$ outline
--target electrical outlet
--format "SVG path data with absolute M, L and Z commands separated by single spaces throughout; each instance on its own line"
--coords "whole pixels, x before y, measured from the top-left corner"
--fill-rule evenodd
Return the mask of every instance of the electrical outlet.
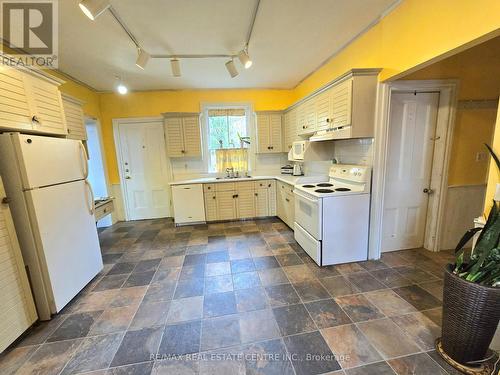
M 482 152 L 477 152 L 476 154 L 475 161 L 478 162 L 485 161 L 487 157 L 487 156 L 486 152 L 480 151 Z

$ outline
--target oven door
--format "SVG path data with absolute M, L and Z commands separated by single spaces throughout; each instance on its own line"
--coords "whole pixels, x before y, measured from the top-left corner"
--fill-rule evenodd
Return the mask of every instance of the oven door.
M 294 189 L 295 201 L 295 222 L 298 224 L 313 237 L 318 241 L 322 239 L 322 199 L 309 196 L 301 193 L 298 189 Z

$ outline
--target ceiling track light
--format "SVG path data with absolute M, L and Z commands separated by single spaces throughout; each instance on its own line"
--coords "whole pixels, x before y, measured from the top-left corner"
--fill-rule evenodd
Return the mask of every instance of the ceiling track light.
M 239 74 L 235 66 L 233 58 L 225 63 L 226 68 L 229 73 L 231 77 L 231 78 L 235 78 Z
M 250 68 L 252 65 L 252 60 L 251 60 L 249 55 L 248 54 L 246 46 L 245 48 L 238 53 L 238 57 L 241 63 L 244 67 L 246 69 Z
M 138 56 L 136 62 L 136 66 L 144 70 L 151 56 L 145 51 L 141 48 L 138 48 Z
M 109 0 L 82 0 L 79 4 L 80 8 L 85 15 L 93 21 L 109 8 L 110 4 Z
M 172 75 L 175 77 L 180 77 L 181 75 L 180 65 L 180 61 L 176 58 L 174 58 L 170 60 L 171 64 Z

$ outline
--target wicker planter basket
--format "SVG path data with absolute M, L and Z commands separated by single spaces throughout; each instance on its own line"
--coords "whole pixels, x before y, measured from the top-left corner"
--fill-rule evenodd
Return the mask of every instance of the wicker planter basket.
M 487 287 L 461 279 L 452 273 L 452 265 L 448 265 L 445 270 L 443 300 L 442 347 L 446 354 L 459 363 L 467 365 L 475 361 L 480 361 L 485 358 L 487 352 L 498 325 L 500 317 L 500 288 Z

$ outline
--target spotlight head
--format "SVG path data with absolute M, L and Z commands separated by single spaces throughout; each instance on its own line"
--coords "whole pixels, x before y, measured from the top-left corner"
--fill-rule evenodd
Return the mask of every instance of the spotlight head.
M 232 59 L 225 63 L 226 68 L 229 73 L 231 77 L 232 78 L 236 77 L 239 74 L 235 66 L 233 59 Z
M 243 50 L 242 50 L 238 53 L 238 57 L 240 61 L 245 68 L 246 69 L 250 68 L 252 66 L 252 62 L 248 54 L 246 49 Z
M 145 51 L 141 48 L 138 48 L 138 56 L 136 62 L 136 66 L 144 70 L 147 64 L 150 59 L 150 55 Z
M 180 61 L 178 59 L 174 58 L 170 60 L 171 64 L 172 75 L 175 77 L 180 77 L 181 75 L 180 65 Z
M 85 15 L 93 21 L 100 15 L 110 7 L 110 3 L 109 0 L 82 0 L 79 4 L 80 8 Z

